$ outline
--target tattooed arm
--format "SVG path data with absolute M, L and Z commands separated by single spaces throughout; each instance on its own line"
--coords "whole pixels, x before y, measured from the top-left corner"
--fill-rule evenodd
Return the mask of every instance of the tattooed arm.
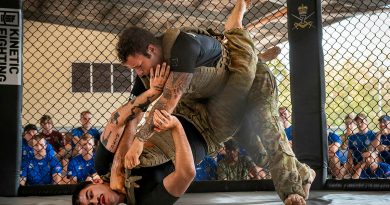
M 164 64 L 163 64 L 161 68 L 158 64 L 155 74 L 151 68 L 150 81 L 150 89 L 146 91 L 134 99 L 122 106 L 113 113 L 105 128 L 101 138 L 101 142 L 105 147 L 108 150 L 113 153 L 115 153 L 118 147 L 125 125 L 129 122 L 136 118 L 138 114 L 142 112 L 146 108 L 156 99 L 160 96 L 163 90 L 164 85 L 168 77 L 170 72 L 169 67 Z
M 165 83 L 170 73 L 170 68 L 164 63 L 161 68 L 159 64 L 156 68 L 156 72 L 154 73 L 152 68 L 150 75 L 150 89 L 126 104 L 113 113 L 105 129 L 101 142 L 110 152 L 115 153 L 111 169 L 110 185 L 111 189 L 124 193 L 124 169 L 123 167 L 124 163 L 123 159 L 133 140 L 136 128 L 138 123 L 142 117 L 141 112 L 161 94 Z
M 139 164 L 139 157 L 142 153 L 143 147 L 144 142 L 148 140 L 152 135 L 154 131 L 153 118 L 154 112 L 157 108 L 157 110 L 165 110 L 169 113 L 172 113 L 178 102 L 190 83 L 193 75 L 192 73 L 176 72 L 172 72 L 167 81 L 164 88 L 162 95 L 156 103 L 151 110 L 149 115 L 145 123 L 136 134 L 131 146 L 125 157 L 125 168 L 131 169 Z

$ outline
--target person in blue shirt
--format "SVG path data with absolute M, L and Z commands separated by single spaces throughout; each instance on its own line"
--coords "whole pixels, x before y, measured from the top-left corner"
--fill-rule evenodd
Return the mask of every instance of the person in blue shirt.
M 209 155 L 207 155 L 202 161 L 195 166 L 196 172 L 195 181 L 210 180 L 216 180 L 216 175 L 217 163 L 216 159 L 212 157 Z
M 62 180 L 62 174 L 61 176 L 62 168 L 60 161 L 54 156 L 48 155 L 46 151 L 47 142 L 44 138 L 44 136 L 39 134 L 40 135 L 34 135 L 32 139 L 34 152 L 34 156 L 26 161 L 26 166 L 22 167 L 20 184 L 21 186 L 30 185 L 59 184 L 60 184 Z
M 364 151 L 362 154 L 363 158 L 363 162 L 359 164 L 353 176 L 351 177 L 354 179 L 369 179 L 386 178 L 390 179 L 390 164 L 379 162 L 379 159 L 377 151 L 372 151 L 375 149 L 371 149 L 371 151 Z
M 290 120 L 290 114 L 287 108 L 287 107 L 282 106 L 278 108 L 279 113 L 279 117 L 282 123 L 285 130 L 284 130 L 286 134 L 288 140 L 290 144 L 291 146 L 292 144 L 292 138 L 293 140 L 292 133 L 292 126 Z
M 30 159 L 34 157 L 33 141 L 32 140 L 33 137 L 38 134 L 38 130 L 35 124 L 27 124 L 24 128 L 22 143 L 22 156 L 21 169 L 23 169 L 27 164 L 27 163 Z M 48 143 L 46 147 L 46 154 L 47 152 L 49 156 L 56 156 L 56 153 L 51 145 Z
M 356 169 L 360 166 L 362 166 L 358 163 L 361 163 L 363 159 L 362 155 L 363 151 L 367 150 L 371 144 L 372 141 L 374 141 L 376 136 L 374 132 L 368 129 L 368 126 L 367 117 L 364 113 L 360 113 L 354 119 L 357 125 L 358 131 L 359 132 L 352 135 L 348 138 L 348 147 L 349 151 L 348 156 L 348 160 L 345 167 L 349 172 L 352 176 L 353 175 Z
M 71 133 L 72 137 L 72 141 L 71 143 L 74 150 L 73 152 L 73 156 L 75 156 L 79 154 L 80 149 L 74 149 L 76 148 L 81 136 L 86 133 L 87 133 L 93 136 L 96 145 L 100 139 L 100 137 L 101 133 L 95 128 L 93 128 L 92 124 L 93 116 L 91 112 L 87 110 L 80 113 L 80 119 L 81 127 L 80 127 L 73 129 Z
M 390 164 L 390 118 L 388 115 L 384 115 L 379 118 L 379 125 L 380 131 L 377 133 L 376 138 L 372 143 L 373 147 L 379 152 L 379 155 L 383 162 L 388 163 Z
M 332 132 L 328 131 L 328 148 L 329 166 L 333 177 L 339 178 L 341 175 L 341 163 L 340 158 L 342 154 L 341 153 L 339 149 L 342 143 L 341 138 L 336 134 Z
M 79 142 L 81 150 L 81 154 L 75 157 L 69 162 L 68 169 L 68 175 L 71 184 L 74 184 L 78 182 L 89 181 L 100 178 L 96 171 L 94 167 L 94 152 L 93 148 L 95 144 L 93 136 L 87 133 L 83 135 L 82 136 Z

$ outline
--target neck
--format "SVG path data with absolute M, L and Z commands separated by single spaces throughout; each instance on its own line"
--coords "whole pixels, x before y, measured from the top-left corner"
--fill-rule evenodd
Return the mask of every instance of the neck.
M 364 134 L 368 132 L 368 129 L 364 129 L 366 130 L 359 130 L 360 135 L 361 134 Z
M 92 154 L 88 153 L 87 154 L 83 154 L 83 159 L 87 161 L 91 159 L 92 159 Z
M 43 129 L 42 132 L 47 135 L 52 133 L 52 130 L 47 130 Z
M 43 159 L 45 156 L 45 155 L 38 154 L 34 156 L 36 157 L 35 158 L 39 160 Z
M 284 129 L 285 128 L 287 128 L 291 126 L 291 123 L 289 121 L 285 120 L 283 120 Z

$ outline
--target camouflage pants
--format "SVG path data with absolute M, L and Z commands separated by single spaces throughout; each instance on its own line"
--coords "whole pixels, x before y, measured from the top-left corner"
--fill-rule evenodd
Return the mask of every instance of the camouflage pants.
M 305 194 L 302 185 L 308 183 L 309 176 L 309 167 L 297 160 L 288 142 L 279 120 L 278 113 L 278 95 L 276 82 L 274 77 L 270 70 L 263 64 L 259 62 L 257 65 L 256 75 L 248 97 L 248 107 L 244 121 L 242 126 L 235 136 L 237 140 L 248 152 L 255 162 L 262 159 L 259 149 L 259 143 L 262 143 L 267 153 L 269 160 L 270 171 L 274 182 L 275 188 L 280 198 L 283 200 L 290 194 L 298 194 L 305 197 Z M 261 142 L 257 138 L 260 136 Z
M 220 146 L 219 144 L 234 134 L 240 126 L 244 113 L 241 108 L 245 107 L 247 100 L 247 96 L 252 85 L 255 74 L 257 58 L 253 42 L 248 32 L 242 29 L 233 29 L 228 31 L 224 34 L 227 40 L 226 47 L 228 54 L 227 66 L 218 66 L 212 69 L 213 72 L 195 72 L 190 87 L 191 92 L 184 95 L 173 113 L 182 116 L 194 124 L 201 133 L 209 146 L 208 152 L 215 152 Z M 219 87 L 215 86 L 216 83 L 214 79 L 218 79 L 220 84 Z M 200 83 L 201 79 L 207 79 L 207 83 Z M 223 56 L 220 61 L 225 61 Z M 216 76 L 223 76 L 221 79 Z M 214 72 L 223 72 L 218 74 Z

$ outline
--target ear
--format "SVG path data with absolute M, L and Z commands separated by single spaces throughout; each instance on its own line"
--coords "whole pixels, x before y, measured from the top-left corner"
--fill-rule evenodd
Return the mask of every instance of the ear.
M 105 182 L 101 179 L 99 178 L 97 179 L 93 179 L 93 184 L 102 184 Z
M 149 44 L 147 48 L 148 53 L 150 54 L 154 53 L 152 54 L 156 53 L 157 49 L 157 47 L 155 45 L 151 44 Z

